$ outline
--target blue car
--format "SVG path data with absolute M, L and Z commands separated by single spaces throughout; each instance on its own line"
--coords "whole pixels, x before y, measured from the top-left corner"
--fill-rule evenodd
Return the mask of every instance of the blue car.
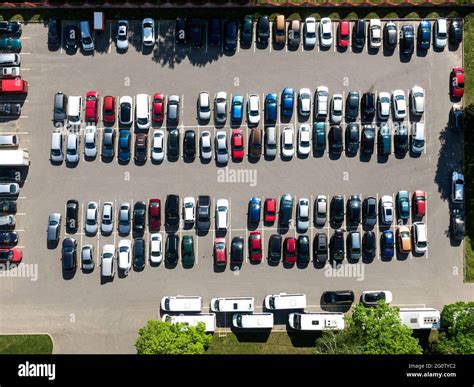
M 250 199 L 249 204 L 248 212 L 249 222 L 257 224 L 260 220 L 261 204 L 261 199 L 259 198 L 254 197 Z
M 285 88 L 282 93 L 282 103 L 281 107 L 283 116 L 288 118 L 291 117 L 294 109 L 294 105 L 295 93 L 293 89 L 291 88 Z
M 422 20 L 419 25 L 418 27 L 417 36 L 418 47 L 421 49 L 429 49 L 430 47 L 431 33 L 431 26 L 430 21 L 426 20 Z
M 278 98 L 276 93 L 269 93 L 266 95 L 265 102 L 265 119 L 267 123 L 275 123 L 277 119 L 277 112 Z
M 393 231 L 389 230 L 385 230 L 382 235 L 381 247 L 382 251 L 382 256 L 385 258 L 392 258 L 394 255 L 394 235 Z
M 243 113 L 244 100 L 243 96 L 239 95 L 235 95 L 232 97 L 231 112 L 231 120 L 235 122 L 239 122 L 242 121 Z
M 119 161 L 123 162 L 127 162 L 130 160 L 131 154 L 131 138 L 130 131 L 125 129 L 120 129 L 119 132 L 118 158 Z

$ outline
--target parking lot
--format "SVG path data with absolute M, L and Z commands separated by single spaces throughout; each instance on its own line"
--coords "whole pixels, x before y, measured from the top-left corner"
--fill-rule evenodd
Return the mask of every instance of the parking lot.
M 114 23 L 109 22 L 105 31 L 97 37 L 95 55 L 71 54 L 62 50 L 50 52 L 46 44 L 47 29 L 41 24 L 27 24 L 23 30 L 22 71 L 31 86 L 19 120 L 2 123 L 1 132 L 18 133 L 21 147 L 29 149 L 32 161 L 21 192 L 17 219 L 24 264 L 38 264 L 38 281 L 22 278 L 4 278 L 0 331 L 5 332 L 51 332 L 57 351 L 73 353 L 132 352 L 137 330 L 149 320 L 158 317 L 161 297 L 167 295 L 201 295 L 205 305 L 215 296 L 254 296 L 260 311 L 265 295 L 282 292 L 301 292 L 307 295 L 310 310 L 319 310 L 322 291 L 350 289 L 359 297 L 363 290 L 391 290 L 394 305 L 442 308 L 445 303 L 472 298 L 474 286 L 463 284 L 462 244 L 453 245 L 448 237 L 450 181 L 452 170 L 462 168 L 463 156 L 462 136 L 446 131 L 451 103 L 449 93 L 449 71 L 462 63 L 462 48 L 447 47 L 442 53 L 432 49 L 406 58 L 396 49 L 392 52 L 367 50 L 342 52 L 334 46 L 329 50 L 281 47 L 258 47 L 255 43 L 232 54 L 206 44 L 200 49 L 177 45 L 173 40 L 174 22 L 156 21 L 157 44 L 151 52 L 142 52 L 140 22 L 131 22 L 130 47 L 126 53 L 118 53 L 113 40 Z M 69 95 L 84 95 L 91 90 L 98 91 L 101 97 L 157 93 L 174 94 L 181 96 L 179 128 L 182 140 L 185 129 L 217 131 L 215 125 L 199 126 L 196 117 L 196 101 L 200 91 L 207 90 L 212 95 L 225 90 L 228 96 L 258 94 L 263 107 L 264 95 L 269 92 L 280 94 L 285 87 L 315 89 L 321 85 L 328 86 L 330 95 L 340 93 L 345 98 L 350 90 L 380 92 L 401 89 L 408 95 L 414 84 L 424 88 L 426 97 L 425 113 L 422 118 L 426 128 L 426 152 L 418 157 L 374 154 L 370 157 L 342 155 L 336 158 L 327 153 L 289 160 L 261 158 L 257 161 L 246 158 L 237 163 L 230 161 L 226 167 L 200 161 L 187 162 L 181 158 L 156 164 L 149 159 L 144 164 L 103 162 L 99 156 L 91 162 L 82 158 L 76 166 L 52 165 L 49 159 L 51 136 L 53 95 L 60 90 Z M 262 232 L 264 257 L 261 263 L 250 263 L 247 252 L 242 266 L 238 270 L 228 264 L 225 270 L 214 269 L 212 250 L 215 237 L 214 212 L 216 200 L 223 198 L 230 202 L 230 226 L 225 236 L 228 250 L 233 236 L 243 236 L 246 248 L 250 230 L 247 224 L 247 206 L 251 196 L 280 198 L 285 193 L 310 200 L 312 213 L 316 195 L 343 195 L 345 203 L 350 194 L 370 196 L 395 195 L 400 190 L 427 192 L 428 251 L 421 256 L 395 254 L 392 260 L 381 259 L 379 240 L 385 227 L 378 223 L 374 229 L 378 240 L 376 257 L 372 262 L 344 263 L 338 271 L 311 263 L 305 267 L 268 264 L 266 258 L 270 234 L 279 233 L 284 237 L 300 235 L 292 223 L 288 230 L 260 225 L 254 230 Z M 102 247 L 109 243 L 117 246 L 120 239 L 115 227 L 111 235 L 86 236 L 83 231 L 84 211 L 88 201 L 113 202 L 116 214 L 121 201 L 133 202 L 160 198 L 163 206 L 167 194 L 178 194 L 181 200 L 187 196 L 211 195 L 212 222 L 208 234 L 198 236 L 194 229 L 185 229 L 181 221 L 178 235 L 194 235 L 196 262 L 192 268 L 184 268 L 179 260 L 177 267 L 147 265 L 143 271 L 131 271 L 128 276 L 116 276 L 112 282 L 101 281 L 98 265 Z M 63 216 L 61 238 L 65 237 L 65 203 L 71 198 L 78 199 L 81 209 L 79 231 L 73 235 L 80 248 L 88 243 L 94 247 L 96 269 L 89 275 L 78 270 L 73 277 L 64 277 L 61 267 L 61 248 L 49 249 L 45 241 L 48 213 L 61 212 Z M 291 121 L 276 123 L 277 131 L 290 124 L 297 130 L 300 123 L 312 123 L 312 116 L 306 122 L 294 113 Z M 311 245 L 316 232 L 333 233 L 332 227 L 316 228 L 312 223 L 307 232 Z M 250 133 L 244 119 L 241 128 Z M 228 122 L 222 129 L 231 134 Z M 149 233 L 144 231 L 148 249 Z

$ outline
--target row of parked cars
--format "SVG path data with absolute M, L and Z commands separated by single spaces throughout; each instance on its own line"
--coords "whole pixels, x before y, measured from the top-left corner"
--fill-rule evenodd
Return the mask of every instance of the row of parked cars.
M 0 264 L 17 264 L 21 262 L 23 255 L 21 249 L 14 247 L 18 243 L 19 235 L 14 230 L 16 223 L 15 215 L 17 208 L 17 203 L 15 199 L 11 198 L 20 193 L 20 187 L 18 183 L 8 182 L 9 183 L 2 182 L 0 185 L 0 197 L 4 197 L 0 201 Z M 1 176 L 2 180 L 12 180 L 17 178 L 17 172 L 9 170 L 5 171 L 1 170 Z

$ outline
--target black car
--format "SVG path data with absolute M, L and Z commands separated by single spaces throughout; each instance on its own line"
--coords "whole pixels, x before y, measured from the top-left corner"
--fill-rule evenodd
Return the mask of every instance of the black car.
M 0 115 L 9 116 L 19 116 L 21 113 L 21 105 L 19 104 L 13 103 L 15 104 L 9 103 L 0 103 Z
M 463 109 L 459 106 L 461 105 L 453 105 L 450 111 L 449 120 L 449 126 L 451 130 L 456 131 L 462 131 L 463 127 L 463 118 L 464 114 Z
M 241 45 L 246 46 L 248 46 L 252 44 L 253 34 L 253 17 L 250 15 L 246 15 L 242 21 L 241 23 L 240 36 L 240 41 Z
M 359 131 L 359 124 L 357 123 L 349 123 L 346 128 L 345 134 L 345 138 L 346 150 L 348 153 L 353 155 L 357 154 L 359 147 L 359 140 L 360 136 Z
M 137 135 L 136 133 L 135 143 L 134 158 L 136 162 L 141 163 L 145 162 L 147 158 L 147 135 L 143 133 L 138 133 Z
M 196 150 L 196 143 L 195 132 L 192 130 L 186 130 L 184 137 L 184 142 L 183 146 L 184 150 L 184 157 L 188 159 L 193 159 L 195 158 Z
M 78 215 L 79 211 L 79 205 L 78 201 L 74 199 L 71 199 L 67 201 L 66 208 L 66 227 L 68 231 L 69 232 L 73 232 L 77 231 L 79 224 L 79 219 Z
M 409 142 L 408 128 L 406 124 L 402 122 L 399 126 L 395 133 L 394 137 L 395 153 L 402 156 L 406 154 L 408 150 Z
M 58 49 L 60 45 L 61 41 L 61 32 L 60 21 L 56 18 L 51 18 L 48 23 L 48 47 L 51 49 Z
M 166 241 L 165 256 L 166 261 L 171 264 L 175 264 L 178 262 L 179 256 L 179 236 L 175 234 L 169 234 Z
M 179 196 L 172 194 L 167 196 L 165 204 L 165 223 L 166 227 L 177 228 L 179 224 Z
M 218 18 L 212 18 L 209 23 L 208 29 L 209 39 L 209 45 L 214 46 L 220 46 L 222 42 L 222 27 L 221 20 Z
M 0 33 L 18 34 L 21 33 L 22 27 L 22 26 L 18 21 L 14 21 L 10 22 L 11 21 L 0 21 Z
M 268 260 L 272 263 L 279 263 L 281 259 L 282 239 L 281 235 L 274 234 L 270 237 L 269 241 L 269 245 Z
M 332 198 L 330 205 L 330 219 L 331 223 L 336 224 L 342 224 L 344 220 L 344 200 L 342 196 L 341 195 L 337 195 Z
M 342 129 L 341 127 L 337 125 L 332 125 L 329 131 L 329 148 L 330 152 L 336 155 L 340 155 L 343 151 L 343 142 Z
M 362 207 L 363 221 L 364 226 L 371 227 L 372 227 L 376 224 L 377 218 L 377 202 L 376 198 L 372 197 L 368 197 L 364 199 Z
M 242 237 L 238 236 L 233 238 L 231 244 L 230 257 L 231 255 L 231 262 L 236 264 L 240 264 L 243 262 L 244 254 L 244 240 Z
M 191 20 L 190 27 L 190 31 L 191 45 L 194 47 L 198 48 L 202 47 L 203 35 L 202 21 L 200 19 L 194 18 L 192 19 Z
M 413 54 L 414 50 L 415 37 L 414 33 L 414 29 L 413 25 L 403 25 L 400 32 L 400 49 L 402 53 L 406 55 L 410 55 Z
M 76 51 L 78 47 L 79 41 L 79 31 L 77 27 L 72 25 L 68 25 L 65 29 L 65 40 L 64 38 L 65 45 L 65 49 L 69 51 Z
M 196 222 L 198 230 L 208 230 L 210 226 L 210 219 L 211 213 L 210 215 L 211 200 L 210 196 L 199 196 L 196 211 Z
M 58 91 L 55 95 L 54 99 L 53 114 L 53 119 L 54 123 L 59 122 L 63 123 L 67 116 L 66 114 L 67 108 L 67 95 L 65 95 L 62 91 Z
M 167 153 L 169 158 L 174 160 L 178 158 L 179 158 L 179 132 L 177 129 L 173 129 L 169 131 L 167 145 Z
M 365 43 L 366 35 L 366 24 L 365 20 L 361 19 L 358 19 L 355 23 L 354 25 L 352 39 L 352 44 L 356 49 L 360 50 L 364 47 Z
M 373 119 L 375 115 L 375 96 L 373 92 L 367 92 L 363 94 L 361 101 L 361 110 L 362 114 L 363 122 L 371 122 Z
M 0 232 L 0 244 L 3 245 L 13 245 L 17 243 L 18 241 L 18 234 L 14 231 L 10 232 Z
M 114 157 L 115 153 L 115 130 L 112 128 L 107 127 L 103 131 L 102 152 L 102 157 L 105 158 L 110 159 Z
M 257 39 L 257 43 L 264 45 L 268 44 L 268 42 L 270 34 L 270 24 L 268 16 L 261 16 L 258 20 L 256 28 Z
M 331 305 L 345 305 L 350 306 L 354 301 L 354 295 L 353 291 L 348 290 L 344 290 L 342 291 L 325 291 L 322 296 L 324 304 Z
M 308 236 L 304 235 L 300 235 L 297 240 L 297 260 L 298 264 L 305 264 L 309 263 L 310 259 L 310 244 Z
M 347 97 L 346 102 L 346 118 L 349 120 L 353 120 L 357 119 L 359 112 L 359 92 L 355 91 L 350 91 Z
M 8 200 L 0 200 L 0 213 L 9 214 L 16 213 L 17 211 L 17 205 L 16 201 Z
M 374 232 L 372 231 L 366 231 L 362 239 L 362 250 L 363 258 L 369 260 L 370 260 L 374 259 L 376 251 L 376 237 Z
M 361 141 L 361 149 L 363 153 L 371 155 L 374 151 L 375 143 L 375 127 L 371 125 L 364 125 L 362 132 Z
M 397 25 L 393 22 L 389 22 L 385 24 L 384 31 L 384 36 L 383 40 L 385 48 L 389 50 L 394 50 L 397 44 L 397 36 L 398 38 Z
M 186 22 L 186 18 L 177 18 L 175 26 L 175 39 L 177 43 L 185 44 L 187 40 L 187 33 L 186 28 L 187 30 Z
M 319 262 L 322 263 L 326 262 L 328 258 L 328 246 L 327 235 L 324 233 L 319 233 L 314 237 L 313 244 L 313 259 L 314 259 Z
M 120 122 L 129 122 L 131 121 L 132 111 L 132 105 L 128 102 L 122 102 L 120 105 L 119 110 L 120 108 L 119 112 Z
M 237 47 L 238 24 L 236 20 L 234 20 L 230 20 L 226 22 L 225 27 L 225 42 L 224 46 L 225 50 L 230 51 L 235 51 Z
M 361 217 L 361 207 L 362 205 L 361 200 L 359 195 L 350 195 L 348 200 L 347 203 L 347 210 L 348 220 L 349 224 L 353 225 L 357 225 L 360 223 Z
M 76 270 L 77 264 L 77 244 L 74 238 L 64 238 L 62 245 L 62 267 L 65 272 L 72 272 Z
M 143 235 L 144 229 L 145 229 L 146 215 L 146 206 L 145 202 L 141 201 L 139 201 L 134 204 L 133 213 L 133 233 L 137 234 L 138 235 Z
M 143 238 L 137 238 L 134 240 L 133 251 L 133 264 L 134 268 L 138 270 L 142 270 L 145 266 L 146 258 L 146 249 L 145 242 Z
M 331 238 L 330 245 L 330 252 L 331 260 L 335 261 L 336 262 L 342 262 L 344 258 L 345 250 L 344 236 L 342 231 L 340 230 L 336 230 L 332 236 Z
M 459 209 L 453 209 L 451 213 L 451 230 L 450 228 L 452 238 L 456 240 L 461 241 L 464 239 L 465 233 L 465 220 L 463 211 Z
M 454 19 L 456 20 L 452 20 L 449 26 L 449 40 L 451 44 L 459 44 L 462 42 L 463 36 L 463 23 L 462 19 Z

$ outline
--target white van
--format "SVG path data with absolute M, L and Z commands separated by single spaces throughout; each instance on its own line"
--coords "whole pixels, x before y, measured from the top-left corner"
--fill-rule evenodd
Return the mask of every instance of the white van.
M 306 308 L 306 294 L 295 294 L 279 293 L 281 294 L 269 295 L 265 296 L 265 305 L 266 309 L 273 310 L 296 309 L 302 309 Z
M 103 246 L 101 258 L 101 276 L 105 278 L 113 279 L 115 272 L 115 263 L 114 265 L 115 258 L 114 254 L 115 254 L 115 246 L 111 244 L 107 244 Z
M 289 323 L 290 327 L 296 330 L 311 331 L 334 330 L 340 330 L 344 329 L 345 324 L 344 319 L 344 313 L 337 313 L 323 312 L 321 313 L 293 313 L 289 314 Z
M 234 327 L 245 329 L 253 329 L 257 328 L 262 329 L 272 329 L 274 324 L 274 320 L 273 313 L 259 313 L 255 314 L 234 314 L 232 321 Z
M 228 298 L 215 298 L 211 299 L 211 310 L 214 312 L 254 312 L 254 297 L 230 297 Z
M 427 235 L 426 226 L 424 223 L 420 222 L 415 222 L 412 227 L 412 231 L 414 242 L 414 248 L 416 253 L 423 254 L 427 249 Z
M 70 96 L 68 100 L 67 112 L 68 120 L 68 124 L 73 126 L 82 124 L 81 123 L 82 109 L 82 97 L 80 96 Z
M 16 54 L 8 53 L 10 54 L 0 54 L 0 66 L 20 66 L 21 58 L 20 60 L 20 55 Z
M 228 219 L 229 207 L 229 203 L 227 199 L 218 199 L 216 203 L 216 229 L 219 231 L 226 231 L 228 227 Z
M 137 125 L 139 129 L 148 129 L 151 123 L 150 120 L 150 99 L 149 95 L 145 94 L 138 94 L 136 97 L 136 119 Z
M 62 162 L 64 157 L 63 152 L 63 138 L 62 133 L 58 132 L 53 132 L 52 134 L 51 147 L 51 151 L 50 155 L 51 161 L 56 162 Z
M 182 323 L 183 324 L 194 327 L 198 325 L 199 322 L 204 323 L 206 332 L 214 332 L 216 328 L 216 315 L 213 313 L 206 314 L 184 315 L 173 316 L 166 314 L 163 315 L 162 320 L 172 324 Z
M 19 142 L 19 140 L 17 136 L 15 135 L 0 135 L 0 147 L 17 147 Z
M 161 309 L 165 311 L 172 312 L 201 312 L 202 306 L 202 297 L 198 296 L 185 296 L 180 295 L 176 296 L 166 296 L 162 298 L 161 303 Z

